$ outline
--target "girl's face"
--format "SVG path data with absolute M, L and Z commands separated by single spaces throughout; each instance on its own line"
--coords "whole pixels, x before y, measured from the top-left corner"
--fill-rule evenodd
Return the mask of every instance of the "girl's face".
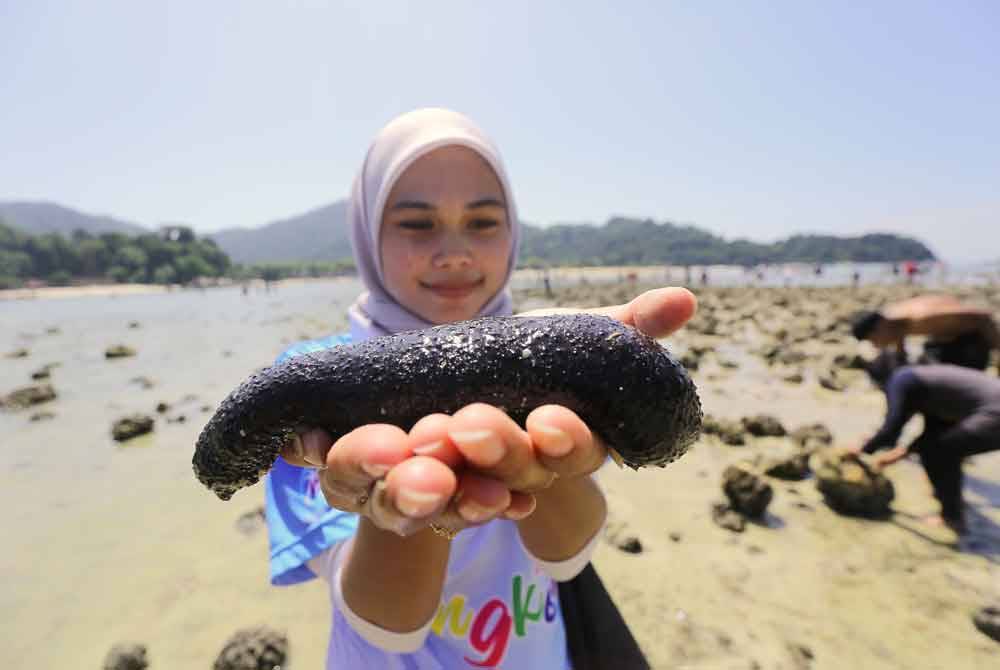
M 425 154 L 408 167 L 395 183 L 387 199 L 381 222 L 379 246 L 386 288 L 404 306 L 430 323 L 439 324 L 471 319 L 503 286 L 511 249 L 511 230 L 502 186 L 490 166 L 477 152 L 463 146 L 445 146 Z

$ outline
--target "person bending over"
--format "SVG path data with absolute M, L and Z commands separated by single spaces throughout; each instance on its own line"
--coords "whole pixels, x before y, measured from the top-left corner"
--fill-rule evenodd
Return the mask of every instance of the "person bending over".
M 912 451 L 918 454 L 941 507 L 941 515 L 927 518 L 931 523 L 948 525 L 959 533 L 965 532 L 962 498 L 962 462 L 968 456 L 1000 449 L 1000 380 L 985 373 L 954 365 L 900 365 L 902 358 L 891 352 L 884 352 L 868 365 L 868 371 L 874 382 L 883 389 L 887 402 L 887 412 L 882 427 L 857 450 L 870 454 L 886 449 L 874 459 L 882 467 L 898 462 Z M 909 445 L 896 446 L 906 422 L 919 413 L 924 417 L 924 432 Z

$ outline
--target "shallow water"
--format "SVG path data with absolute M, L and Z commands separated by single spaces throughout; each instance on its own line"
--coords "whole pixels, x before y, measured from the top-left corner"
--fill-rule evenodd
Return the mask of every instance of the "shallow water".
M 28 348 L 28 358 L 0 360 L 0 394 L 30 383 L 30 373 L 46 364 L 57 363 L 50 378 L 59 395 L 56 400 L 26 411 L 0 413 L 0 503 L 5 511 L 6 550 L 0 553 L 0 567 L 8 577 L 0 591 L 7 643 L 0 647 L 0 665 L 7 667 L 98 667 L 107 649 L 116 641 L 133 640 L 148 644 L 153 667 L 209 667 L 229 634 L 239 627 L 262 623 L 288 628 L 293 639 L 294 667 L 316 667 L 325 646 L 325 627 L 314 620 L 329 615 L 325 597 L 320 588 L 275 589 L 266 582 L 266 536 L 262 530 L 249 537 L 235 530 L 236 519 L 262 503 L 262 488 L 249 489 L 227 504 L 216 499 L 191 475 L 190 458 L 197 433 L 220 399 L 257 367 L 269 364 L 288 342 L 345 328 L 344 311 L 360 287 L 351 280 L 282 285 L 271 292 L 254 291 L 244 297 L 237 288 L 131 296 L 8 302 L 0 304 L 4 327 L 0 337 L 0 352 Z M 111 422 L 134 411 L 156 416 L 155 432 L 120 445 L 110 437 Z M 106 361 L 104 348 L 121 342 L 138 350 L 135 357 Z M 28 420 L 34 409 L 53 411 L 56 418 L 35 423 Z M 130 379 L 148 376 L 155 384 L 147 390 Z M 166 415 L 154 415 L 159 402 L 172 405 Z M 185 423 L 167 423 L 182 414 Z

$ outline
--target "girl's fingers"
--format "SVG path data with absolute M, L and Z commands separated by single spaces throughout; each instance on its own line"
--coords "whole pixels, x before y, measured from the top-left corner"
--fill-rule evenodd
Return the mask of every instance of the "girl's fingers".
M 545 468 L 561 477 L 573 477 L 589 474 L 597 470 L 603 463 L 607 455 L 607 450 L 601 439 L 593 434 L 583 420 L 566 407 L 555 405 L 546 405 L 533 410 L 526 419 L 526 427 L 534 446 L 537 459 Z
M 462 408 L 452 416 L 448 424 L 447 437 L 462 455 L 467 466 L 501 481 L 510 489 L 528 493 L 541 490 L 550 486 L 554 476 L 539 463 L 535 456 L 529 435 L 500 409 L 483 403 L 477 403 Z
M 280 454 L 284 460 L 293 465 L 301 467 L 322 467 L 325 463 L 325 455 L 334 441 L 327 431 L 320 429 L 304 429 L 295 433 L 282 449 Z
M 459 477 L 458 489 L 446 509 L 431 521 L 435 524 L 454 531 L 483 524 L 498 517 L 507 517 L 507 513 L 512 510 L 515 515 L 526 515 L 526 508 L 533 508 L 533 496 L 512 492 L 502 483 L 490 477 L 471 471 L 464 471 Z M 525 502 L 526 497 L 532 502 Z
M 602 314 L 616 319 L 654 338 L 666 337 L 680 328 L 695 314 L 697 307 L 697 300 L 691 292 L 682 287 L 666 287 L 647 291 L 625 304 L 609 307 L 589 309 L 570 309 L 564 308 L 532 310 L 518 316 L 532 316 L 556 313 L 585 313 Z
M 534 495 L 515 491 L 511 493 L 511 502 L 507 510 L 503 513 L 503 517 L 511 520 L 518 521 L 528 517 L 533 513 L 536 505 L 536 500 Z
M 415 455 L 392 469 L 384 480 L 379 480 L 375 485 L 363 512 L 377 527 L 404 535 L 409 535 L 425 527 L 430 519 L 444 511 L 457 490 L 457 479 L 454 472 L 448 466 L 433 458 Z
M 679 287 L 666 287 L 647 291 L 624 305 L 595 310 L 594 312 L 608 315 L 636 328 L 642 332 L 654 338 L 666 337 L 684 325 L 697 311 L 697 300 L 689 290 Z
M 319 476 L 321 488 L 330 506 L 347 511 L 359 512 L 375 481 L 386 476 L 392 468 L 401 463 L 412 455 L 409 450 L 406 433 L 398 427 L 385 424 L 370 424 L 358 428 L 339 439 L 325 454 L 325 469 L 321 470 Z
M 447 433 L 451 417 L 445 414 L 432 414 L 422 418 L 412 427 L 409 433 L 409 444 L 411 451 L 415 454 L 435 458 L 453 468 L 459 467 L 463 462 L 463 456 L 452 442 L 448 438 Z

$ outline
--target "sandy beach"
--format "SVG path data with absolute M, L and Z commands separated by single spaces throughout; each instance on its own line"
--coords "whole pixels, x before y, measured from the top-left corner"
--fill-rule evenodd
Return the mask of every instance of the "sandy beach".
M 190 450 L 216 402 L 258 366 L 269 362 L 285 343 L 343 329 L 343 311 L 356 294 L 357 283 L 338 281 L 289 284 L 243 296 L 237 287 L 201 292 L 89 295 L 46 303 L 43 310 L 16 301 L 3 353 L 24 348 L 25 357 L 0 359 L 4 372 L 0 395 L 31 382 L 30 373 L 51 362 L 57 399 L 22 412 L 0 411 L 5 448 L 0 456 L 0 500 L 7 505 L 12 546 L 0 559 L 9 580 L 0 597 L 9 625 L 0 660 L 6 668 L 98 666 L 113 643 L 130 640 L 147 645 L 152 667 L 210 668 L 228 635 L 243 627 L 266 623 L 289 635 L 291 669 L 322 668 L 330 610 L 318 583 L 280 589 L 267 585 L 267 541 L 258 517 L 263 487 L 252 487 L 223 504 L 198 485 L 190 471 Z M 977 608 L 1000 601 L 1000 452 L 969 460 L 965 484 L 972 532 L 962 539 L 917 520 L 937 508 L 918 462 L 907 460 L 887 470 L 896 490 L 892 516 L 879 521 L 842 516 L 826 505 L 812 478 L 791 482 L 768 477 L 775 494 L 765 516 L 737 532 L 718 526 L 711 517 L 726 466 L 798 448 L 788 437 L 747 437 L 743 446 L 731 446 L 707 434 L 685 456 L 665 469 L 635 471 L 608 466 L 600 472 L 612 515 L 594 563 L 655 668 L 960 668 L 996 668 L 1000 645 L 976 630 L 970 617 Z M 789 430 L 819 422 L 831 430 L 834 445 L 848 445 L 879 427 L 883 397 L 858 371 L 838 363 L 837 355 L 871 354 L 845 332 L 844 317 L 858 307 L 912 294 L 912 286 L 845 288 L 708 288 L 696 290 L 702 308 L 689 326 L 663 343 L 690 362 L 706 414 L 731 421 L 765 412 Z M 549 297 L 540 289 L 524 287 L 515 293 L 519 310 L 548 306 L 589 306 L 621 302 L 647 286 L 640 282 L 562 285 Z M 156 415 L 155 431 L 126 443 L 114 443 L 107 433 L 112 420 L 135 410 Z M 965 285 L 956 291 L 1000 313 L 1000 289 Z M 104 360 L 103 347 L 120 342 L 136 346 L 138 356 L 120 361 Z M 48 420 L 30 421 L 31 412 L 45 409 L 56 415 Z M 921 428 L 915 420 L 904 435 L 911 439 Z M 152 410 L 159 401 L 170 406 L 161 416 Z

